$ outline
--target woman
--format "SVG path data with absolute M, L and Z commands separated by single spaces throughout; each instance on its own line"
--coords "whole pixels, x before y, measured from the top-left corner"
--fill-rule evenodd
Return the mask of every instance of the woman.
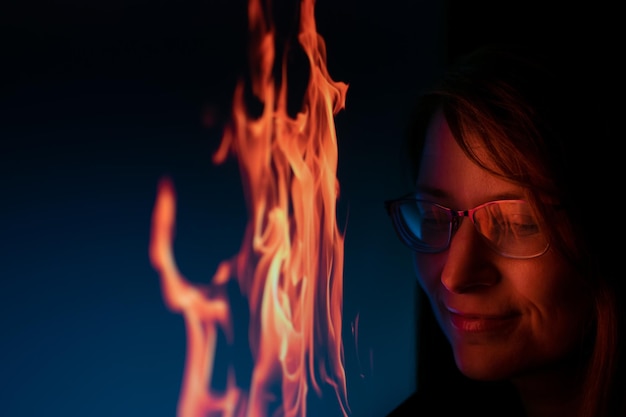
M 415 190 L 409 195 L 386 202 L 399 238 L 413 250 L 418 282 L 451 349 L 456 366 L 468 382 L 459 393 L 445 393 L 450 402 L 434 406 L 467 412 L 477 406 L 478 415 L 595 417 L 626 416 L 623 355 L 625 301 L 619 264 L 623 223 L 619 209 L 611 209 L 611 200 L 622 190 L 622 176 L 607 115 L 597 108 L 605 104 L 579 85 L 583 78 L 600 85 L 597 79 L 579 77 L 581 66 L 568 66 L 568 60 L 521 47 L 485 46 L 462 58 L 435 87 L 421 96 L 412 119 L 407 152 L 414 168 Z M 434 389 L 424 380 L 421 390 Z

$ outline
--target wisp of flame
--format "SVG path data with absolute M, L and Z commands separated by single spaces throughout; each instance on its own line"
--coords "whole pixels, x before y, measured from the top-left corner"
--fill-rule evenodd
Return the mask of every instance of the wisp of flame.
M 250 0 L 248 7 L 250 38 L 250 89 L 262 106 L 261 114 L 252 117 L 246 106 L 244 80 L 239 80 L 234 92 L 231 118 L 225 127 L 221 144 L 213 156 L 213 163 L 220 164 L 231 154 L 238 160 L 249 216 L 240 251 L 231 258 L 220 263 L 210 284 L 204 287 L 190 283 L 178 270 L 173 253 L 176 196 L 172 182 L 166 177 L 159 182 L 153 214 L 149 255 L 151 263 L 160 276 L 164 299 L 168 308 L 184 316 L 187 334 L 187 354 L 178 410 L 178 417 L 222 416 L 227 417 L 306 416 L 309 387 L 321 398 L 324 385 L 334 391 L 340 412 L 346 417 L 349 413 L 342 336 L 344 234 L 339 230 L 336 218 L 336 205 L 339 195 L 339 182 L 337 178 L 338 153 L 334 117 L 345 105 L 347 84 L 333 81 L 328 73 L 325 41 L 317 32 L 314 16 L 314 0 L 302 0 L 299 10 L 298 42 L 308 58 L 309 76 L 300 111 L 291 117 L 287 110 L 287 67 L 285 58 L 281 57 L 282 76 L 277 80 L 273 71 L 276 54 L 276 32 L 268 5 L 259 0 Z M 211 390 L 218 334 L 224 334 L 229 344 L 233 338 L 233 315 L 226 286 L 234 280 L 249 305 L 248 339 L 253 365 L 250 381 L 240 382 L 232 366 L 229 370 L 225 390 Z

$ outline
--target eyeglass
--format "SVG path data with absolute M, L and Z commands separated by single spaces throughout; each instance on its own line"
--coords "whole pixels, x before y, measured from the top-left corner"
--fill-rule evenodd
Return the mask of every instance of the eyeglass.
M 452 237 L 459 227 L 463 217 L 469 217 L 478 232 L 493 250 L 505 257 L 520 259 L 526 259 L 540 256 L 546 252 L 549 246 L 548 239 L 542 231 L 528 203 L 523 200 L 500 200 L 488 202 L 467 210 L 454 210 L 435 203 L 418 199 L 412 194 L 397 199 L 385 201 L 386 210 L 392 219 L 395 230 L 403 243 L 417 252 L 434 254 L 444 251 L 449 247 Z

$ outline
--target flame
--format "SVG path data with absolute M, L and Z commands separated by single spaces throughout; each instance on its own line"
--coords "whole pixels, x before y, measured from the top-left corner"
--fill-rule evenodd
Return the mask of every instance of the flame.
M 337 173 L 338 156 L 334 117 L 345 105 L 347 84 L 333 81 L 328 73 L 325 41 L 317 32 L 314 17 L 314 0 L 301 0 L 298 41 L 309 60 L 309 77 L 300 111 L 290 118 L 287 108 L 287 69 L 285 57 L 281 58 L 282 77 L 276 81 L 273 70 L 276 56 L 276 32 L 268 5 L 259 0 L 250 0 L 248 7 L 250 38 L 250 89 L 263 106 L 260 116 L 251 117 L 246 105 L 244 80 L 239 81 L 234 92 L 231 120 L 225 128 L 221 144 L 213 156 L 213 163 L 220 164 L 231 154 L 238 159 L 249 216 L 239 253 L 219 265 L 210 285 L 202 287 L 188 282 L 177 267 L 172 248 L 176 213 L 176 198 L 173 184 L 167 177 L 159 182 L 153 215 L 149 255 L 151 263 L 160 276 L 165 303 L 169 309 L 184 316 L 187 333 L 187 356 L 177 413 L 181 417 L 219 416 L 254 417 L 276 416 L 301 417 L 306 416 L 309 387 L 321 398 L 324 383 L 335 391 L 340 412 L 345 416 L 349 414 L 342 342 L 342 314 L 344 235 L 339 231 L 336 219 L 336 203 L 339 196 Z M 240 381 L 231 363 L 225 389 L 217 391 L 211 388 L 218 333 L 222 332 L 229 343 L 233 343 L 233 316 L 228 289 L 235 282 L 250 307 L 248 341 L 254 364 L 249 381 Z M 279 398 L 279 406 L 271 405 Z

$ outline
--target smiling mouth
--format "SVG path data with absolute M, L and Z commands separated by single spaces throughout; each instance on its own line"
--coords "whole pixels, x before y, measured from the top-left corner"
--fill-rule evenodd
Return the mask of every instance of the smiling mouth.
M 487 315 L 470 315 L 460 314 L 448 311 L 451 323 L 453 328 L 460 332 L 469 333 L 486 333 L 503 331 L 509 329 L 516 324 L 520 316 L 516 314 L 500 315 L 495 316 Z

